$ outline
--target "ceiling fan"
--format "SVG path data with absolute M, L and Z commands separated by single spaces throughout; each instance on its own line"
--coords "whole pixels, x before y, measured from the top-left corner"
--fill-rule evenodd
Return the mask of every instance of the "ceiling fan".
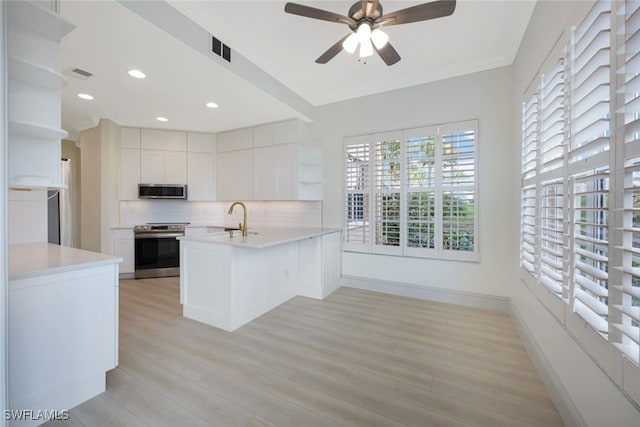
M 346 24 L 351 29 L 351 33 L 342 38 L 316 59 L 316 63 L 325 64 L 334 57 L 343 49 L 350 53 L 354 53 L 359 43 L 360 47 L 359 56 L 363 58 L 373 55 L 374 49 L 386 64 L 390 66 L 398 62 L 402 58 L 388 41 L 389 36 L 381 30 L 381 27 L 418 22 L 448 16 L 454 12 L 456 5 L 456 0 L 440 0 L 414 6 L 384 15 L 382 7 L 378 0 L 361 0 L 353 4 L 349 10 L 347 16 L 311 7 L 289 2 L 285 6 L 285 12 L 292 14 L 326 21 Z

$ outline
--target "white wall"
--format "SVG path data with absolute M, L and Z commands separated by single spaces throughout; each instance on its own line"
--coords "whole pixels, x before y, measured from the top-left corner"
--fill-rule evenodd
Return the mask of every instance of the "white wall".
M 101 168 L 100 141 L 100 133 L 98 128 L 93 128 L 82 132 L 80 136 L 81 158 L 82 165 L 81 174 L 82 187 L 81 188 L 81 215 L 80 222 L 81 226 L 80 241 L 80 248 L 86 250 L 100 252 L 101 244 L 100 222 L 101 218 L 100 175 Z
M 343 257 L 343 274 L 377 280 L 401 282 L 418 286 L 438 288 L 449 291 L 504 297 L 509 295 L 510 270 L 506 267 L 512 235 L 510 207 L 513 203 L 510 187 L 510 161 L 513 149 L 512 110 L 512 75 L 510 66 L 488 71 L 319 107 L 312 128 L 312 133 L 323 145 L 325 191 L 323 216 L 325 225 L 343 227 L 343 137 L 348 136 L 474 119 L 479 119 L 479 243 L 480 263 L 474 263 L 345 253 Z
M 80 245 L 81 249 L 104 253 L 111 253 L 111 228 L 118 225 L 119 212 L 118 193 L 118 168 L 119 126 L 109 119 L 102 119 L 98 127 L 83 131 L 80 135 L 81 153 L 81 184 Z
M 602 426 L 640 426 L 640 414 L 567 332 L 520 281 L 520 272 L 518 256 L 519 244 L 519 185 L 520 181 L 521 109 L 524 93 L 563 31 L 580 20 L 594 2 L 588 1 L 539 1 L 537 5 L 513 66 L 514 72 L 514 98 L 512 102 L 513 139 L 516 148 L 513 153 L 511 180 L 511 216 L 513 220 L 509 256 L 512 276 L 511 283 L 512 313 L 534 362 L 538 368 L 548 389 L 567 425 Z

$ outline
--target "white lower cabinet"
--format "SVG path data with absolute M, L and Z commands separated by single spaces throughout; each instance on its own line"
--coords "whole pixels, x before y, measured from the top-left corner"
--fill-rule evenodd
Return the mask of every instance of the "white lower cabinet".
M 135 267 L 135 245 L 133 229 L 124 229 L 120 230 L 113 230 L 113 243 L 112 247 L 114 256 L 122 257 L 123 261 L 120 265 L 120 274 L 124 276 L 134 273 Z
M 297 294 L 308 297 L 318 299 L 324 299 L 339 287 L 339 283 L 341 271 L 341 233 L 337 232 L 298 241 L 298 269 L 299 273 Z
M 106 372 L 118 365 L 118 264 L 111 264 L 9 280 L 8 339 L 10 376 L 8 390 L 10 398 L 9 407 L 13 410 L 31 410 L 36 411 L 68 410 L 105 391 Z M 41 424 L 42 420 L 34 418 L 8 424 L 29 427 Z
M 298 240 L 286 240 L 278 244 L 260 248 L 222 243 L 211 240 L 185 237 L 181 242 L 181 254 L 180 301 L 183 306 L 183 316 L 229 331 L 232 331 L 297 295 L 323 299 L 339 287 L 341 232 L 336 232 Z

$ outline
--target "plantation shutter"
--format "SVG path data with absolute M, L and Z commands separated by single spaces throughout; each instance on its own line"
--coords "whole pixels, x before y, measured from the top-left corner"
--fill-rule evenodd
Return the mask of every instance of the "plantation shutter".
M 395 132 L 386 133 L 373 135 L 372 143 L 373 153 L 373 191 L 374 199 L 373 242 L 373 249 L 375 253 L 392 254 L 402 254 L 400 226 L 401 216 L 401 154 L 402 147 L 400 134 Z
M 538 95 L 536 92 L 523 106 L 523 114 L 522 121 L 523 125 L 522 146 L 522 175 L 523 183 L 535 177 L 537 172 L 537 154 L 539 139 L 539 123 L 538 100 Z
M 345 248 L 360 249 L 370 249 L 370 179 L 371 145 L 368 137 L 355 137 L 346 139 L 345 154 L 345 225 L 344 236 Z
M 425 127 L 404 131 L 406 188 L 407 209 L 406 214 L 406 249 L 405 254 L 411 256 L 432 256 L 437 254 L 438 246 L 438 229 L 437 225 L 438 211 L 436 204 L 436 177 L 438 165 L 436 160 L 437 142 L 437 129 L 433 127 Z
M 609 234 L 608 223 L 609 215 L 608 208 L 609 172 L 606 168 L 572 177 L 573 201 L 572 211 L 573 237 L 573 296 L 572 301 L 574 311 L 603 336 L 608 337 L 608 240 Z
M 612 308 L 617 311 L 612 325 L 618 333 L 614 345 L 637 364 L 640 363 L 640 156 L 640 75 L 640 1 L 626 1 L 623 6 L 624 14 L 624 43 L 622 47 L 622 67 L 617 70 L 619 86 L 618 93 L 622 98 L 623 105 L 618 111 L 624 122 L 625 168 L 624 172 L 623 221 L 623 240 L 622 283 L 615 287 L 621 295 Z
M 564 283 L 564 262 L 563 264 L 565 241 L 564 243 L 563 194 L 564 185 L 562 180 L 547 182 L 542 185 L 540 229 L 541 233 L 540 252 L 540 280 L 542 284 L 554 294 L 559 297 L 563 297 Z
M 477 183 L 476 179 L 477 157 L 477 122 L 468 122 L 451 126 L 441 126 L 439 129 L 442 157 L 440 161 L 442 173 L 442 193 L 441 197 L 442 209 L 442 219 L 441 242 L 443 252 L 450 252 L 448 256 L 459 259 L 474 259 L 477 254 L 476 236 L 477 226 Z
M 564 54 L 551 68 L 547 73 L 543 74 L 541 81 L 540 100 L 541 129 L 540 134 L 540 153 L 541 161 L 540 172 L 546 172 L 561 168 L 563 165 L 565 146 L 565 59 Z
M 603 152 L 609 150 L 609 134 L 610 98 L 609 88 L 610 74 L 610 45 L 611 5 L 609 1 L 601 1 L 596 3 L 583 22 L 574 30 L 573 36 L 572 107 L 572 142 L 570 154 L 570 163 L 595 157 L 599 157 L 594 163 L 600 162 L 602 157 L 606 157 Z
M 520 265 L 533 276 L 537 276 L 536 211 L 536 187 L 535 180 L 537 175 L 539 139 L 539 100 L 538 93 L 534 93 L 523 105 L 522 110 L 522 159 L 521 217 Z

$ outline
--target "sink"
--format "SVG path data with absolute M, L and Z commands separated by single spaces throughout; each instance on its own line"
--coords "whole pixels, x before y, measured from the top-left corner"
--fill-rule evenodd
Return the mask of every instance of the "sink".
M 226 230 L 227 233 L 232 233 L 228 236 L 233 238 L 238 237 L 242 237 L 242 230 L 233 228 L 231 229 Z M 256 235 L 259 233 L 254 231 L 253 231 L 249 231 L 248 230 L 247 235 L 251 236 L 252 235 Z

